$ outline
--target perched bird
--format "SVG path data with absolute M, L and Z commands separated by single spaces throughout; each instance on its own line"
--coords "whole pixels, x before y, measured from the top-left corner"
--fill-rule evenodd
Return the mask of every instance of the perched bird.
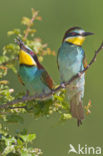
M 20 82 L 24 85 L 29 93 L 33 95 L 38 95 L 38 96 L 44 93 L 45 94 L 49 93 L 52 90 L 53 86 L 53 82 L 51 78 L 47 72 L 41 64 L 40 64 L 37 56 L 31 49 L 24 45 L 24 43 L 19 39 L 17 39 L 17 42 L 20 47 L 19 58 L 19 78 Z
M 58 68 L 60 73 L 61 83 L 69 81 L 74 75 L 81 71 L 87 66 L 87 62 L 86 62 L 84 50 L 82 49 L 82 45 L 86 37 L 86 36 L 94 34 L 90 32 L 85 32 L 84 30 L 79 27 L 73 27 L 66 31 L 66 32 L 63 39 L 62 44 L 58 52 L 57 60 Z M 82 121 L 84 118 L 84 112 L 82 104 L 82 100 L 84 95 L 85 74 L 84 74 L 70 84 L 66 90 L 68 99 L 70 103 L 70 109 L 72 116 L 73 117 L 77 119 L 77 123 L 78 127 L 81 123 L 82 125 Z

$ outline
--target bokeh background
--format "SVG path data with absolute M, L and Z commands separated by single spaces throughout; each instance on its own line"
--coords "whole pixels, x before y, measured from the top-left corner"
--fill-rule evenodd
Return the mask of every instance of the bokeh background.
M 95 34 L 94 36 L 88 37 L 83 46 L 85 50 L 88 62 L 89 62 L 95 51 L 103 40 L 103 0 L 74 0 L 14 0 L 0 0 L 0 53 L 2 53 L 2 48 L 6 43 L 13 42 L 13 38 L 7 38 L 7 31 L 11 30 L 14 28 L 22 28 L 21 23 L 21 17 L 26 16 L 31 17 L 31 8 L 35 8 L 35 9 L 40 11 L 40 15 L 44 18 L 41 22 L 37 22 L 35 27 L 36 27 L 38 31 L 35 36 L 42 38 L 43 42 L 46 42 L 51 49 L 57 51 L 61 44 L 62 39 L 65 31 L 69 28 L 73 26 L 78 26 L 82 27 L 86 31 L 94 32 Z M 20 124 L 9 124 L 10 129 L 10 133 L 14 133 L 16 129 L 27 128 L 29 132 L 34 132 L 37 134 L 37 138 L 34 144 L 43 150 L 45 156 L 68 156 L 69 144 L 73 144 L 76 149 L 78 144 L 92 146 L 99 146 L 103 147 L 103 49 L 97 58 L 97 60 L 88 71 L 86 74 L 86 80 L 85 91 L 84 104 L 86 105 L 91 98 L 92 103 L 91 114 L 84 120 L 83 124 L 79 129 L 76 125 L 76 121 L 72 119 L 72 120 L 62 123 L 60 122 L 57 114 L 52 115 L 49 119 L 43 117 L 38 120 L 34 120 L 33 115 L 24 115 L 25 119 L 24 123 Z M 56 58 L 57 57 L 47 56 L 44 60 L 43 64 L 56 83 L 59 83 L 59 74 L 57 69 Z M 8 80 L 9 78 L 10 82 L 10 86 L 15 88 L 17 92 L 23 88 L 19 83 L 16 76 L 13 72 L 9 72 Z M 76 154 L 70 154 L 71 156 Z

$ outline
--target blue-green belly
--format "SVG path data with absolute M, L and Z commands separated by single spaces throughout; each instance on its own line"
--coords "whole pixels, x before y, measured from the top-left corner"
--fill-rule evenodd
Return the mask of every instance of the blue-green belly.
M 64 42 L 59 50 L 58 59 L 59 72 L 60 71 L 61 82 L 67 82 L 69 80 L 76 74 L 80 71 L 84 69 L 83 64 L 84 52 L 81 47 L 80 47 L 73 45 L 69 44 L 65 42 L 65 44 Z M 81 78 L 79 78 L 72 82 L 70 86 L 69 86 L 67 90 L 68 90 L 68 93 L 70 98 L 76 94 L 76 93 L 80 91 L 81 93 L 81 97 L 85 96 L 84 95 L 84 85 L 85 81 L 84 79 L 84 75 L 82 75 Z
M 36 67 L 30 67 L 24 66 L 20 66 L 19 71 L 20 76 L 22 80 L 25 85 L 26 89 L 29 90 L 30 93 L 33 94 L 37 94 L 48 93 L 50 92 L 50 88 L 49 90 L 48 86 L 45 85 L 45 83 L 43 83 L 42 78 L 42 74 L 43 70 L 38 70 L 38 68 Z

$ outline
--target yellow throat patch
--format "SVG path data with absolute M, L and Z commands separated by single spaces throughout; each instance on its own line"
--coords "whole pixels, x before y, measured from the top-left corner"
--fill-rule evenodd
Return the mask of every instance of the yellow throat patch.
M 85 39 L 85 37 L 80 36 L 78 37 L 73 37 L 69 38 L 69 37 L 64 40 L 66 41 L 73 44 L 80 46 L 82 45 Z
M 22 64 L 28 65 L 32 66 L 32 65 L 36 66 L 36 62 L 34 60 L 31 55 L 26 52 L 22 50 L 20 50 L 19 55 L 19 63 Z

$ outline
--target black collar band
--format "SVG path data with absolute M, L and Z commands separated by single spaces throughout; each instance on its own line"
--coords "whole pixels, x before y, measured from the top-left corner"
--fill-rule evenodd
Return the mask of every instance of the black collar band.
M 20 64 L 20 66 L 32 67 L 36 66 L 34 65 L 32 65 Z

